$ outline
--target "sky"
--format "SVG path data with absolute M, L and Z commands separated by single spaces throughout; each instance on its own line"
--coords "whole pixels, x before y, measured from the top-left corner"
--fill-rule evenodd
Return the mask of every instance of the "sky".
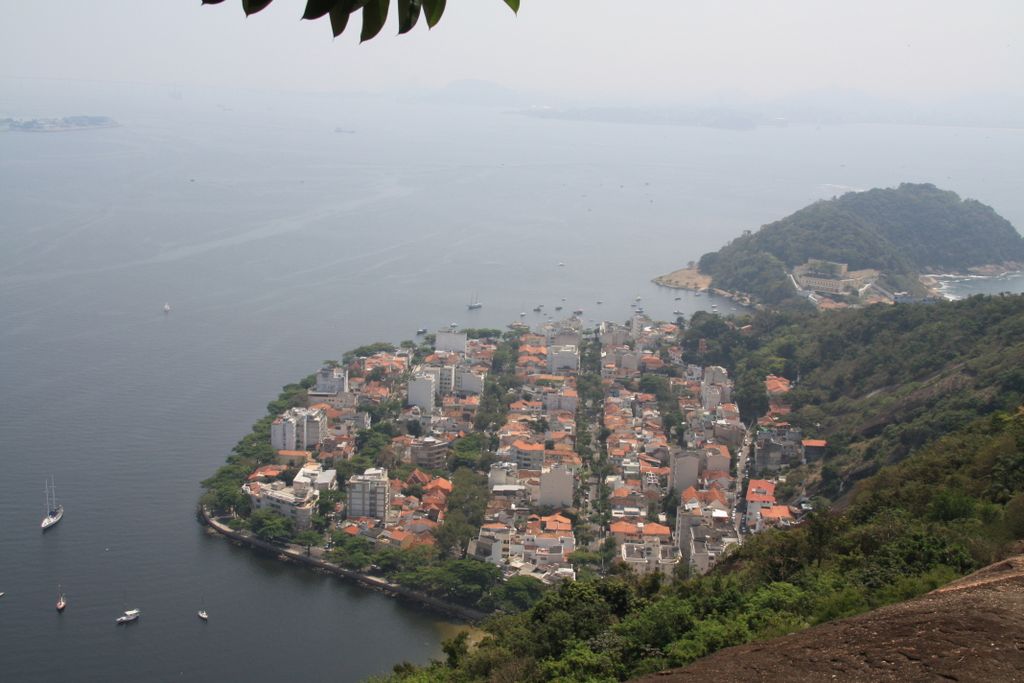
M 332 39 L 328 20 L 300 21 L 304 0 L 277 0 L 261 13 L 245 18 L 239 0 L 203 7 L 198 0 L 0 0 L 0 87 L 14 80 L 61 80 L 125 82 L 309 92 L 379 92 L 436 88 L 463 79 L 482 79 L 524 92 L 569 96 L 593 101 L 628 100 L 644 103 L 763 99 L 810 91 L 854 91 L 879 97 L 934 101 L 979 93 L 1024 94 L 1024 2 L 1017 0 L 635 0 L 524 0 L 517 16 L 500 0 L 450 0 L 441 23 L 429 32 L 423 20 L 408 35 L 398 36 L 394 12 L 378 38 L 358 44 L 358 19 L 340 39 Z

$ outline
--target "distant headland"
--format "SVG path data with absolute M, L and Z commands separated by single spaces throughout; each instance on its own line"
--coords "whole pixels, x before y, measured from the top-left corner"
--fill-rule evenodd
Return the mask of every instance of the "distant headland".
M 20 132 L 63 132 L 103 128 L 110 128 L 120 126 L 114 119 L 104 116 L 80 116 L 56 118 L 17 119 L 8 118 L 0 119 L 0 130 L 4 130 Z
M 939 295 L 938 280 L 928 273 L 990 274 L 1024 269 L 1024 240 L 1014 226 L 987 205 L 928 184 L 903 183 L 899 187 L 847 193 L 829 200 L 818 201 L 755 232 L 747 231 L 717 251 L 705 254 L 686 268 L 653 279 L 659 285 L 678 288 L 719 290 L 769 306 L 814 305 L 820 309 L 921 299 Z

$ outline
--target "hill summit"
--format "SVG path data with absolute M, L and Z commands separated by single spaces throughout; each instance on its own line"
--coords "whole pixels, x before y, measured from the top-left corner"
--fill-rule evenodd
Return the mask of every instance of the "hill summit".
M 787 217 L 735 239 L 721 249 L 701 256 L 699 270 L 712 278 L 714 288 L 744 292 L 768 304 L 779 304 L 798 295 L 797 283 L 812 291 L 798 275 L 808 273 L 848 283 L 845 288 L 837 288 L 836 294 L 848 295 L 873 282 L 885 292 L 904 290 L 920 294 L 919 274 L 929 272 L 963 272 L 978 266 L 1024 263 L 1024 240 L 1012 224 L 985 204 L 927 184 L 903 183 L 899 187 L 848 193 L 832 199 L 815 202 Z M 830 272 L 818 273 L 824 266 Z M 799 277 L 789 277 L 795 271 Z

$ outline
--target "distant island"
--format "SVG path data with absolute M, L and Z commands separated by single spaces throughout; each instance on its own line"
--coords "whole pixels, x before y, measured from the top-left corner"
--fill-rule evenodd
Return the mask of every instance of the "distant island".
M 847 193 L 836 198 L 816 202 L 779 221 L 764 226 L 756 232 L 748 231 L 716 252 L 707 253 L 688 268 L 654 279 L 664 286 L 720 290 L 767 305 L 798 305 L 807 300 L 821 308 L 917 299 L 935 294 L 935 281 L 924 275 L 931 273 L 990 273 L 1024 268 L 1024 240 L 1014 226 L 987 205 L 928 184 L 903 183 L 899 187 Z
M 0 130 L 23 132 L 62 132 L 102 128 L 110 128 L 120 126 L 114 119 L 104 116 L 87 116 L 81 115 L 58 118 L 17 119 L 8 118 L 0 119 Z

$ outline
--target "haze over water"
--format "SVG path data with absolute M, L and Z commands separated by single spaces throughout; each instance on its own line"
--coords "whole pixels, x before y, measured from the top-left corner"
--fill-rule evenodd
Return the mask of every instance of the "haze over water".
M 142 86 L 117 98 L 82 89 L 79 100 L 31 94 L 0 116 L 110 115 L 121 128 L 53 134 L 0 133 L 0 406 L 4 420 L 5 495 L 0 498 L 0 676 L 7 680 L 277 680 L 293 674 L 312 680 L 359 680 L 405 659 L 421 662 L 439 654 L 443 630 L 435 617 L 412 606 L 253 554 L 205 533 L 193 518 L 200 480 L 210 475 L 282 386 L 362 343 L 411 338 L 418 327 L 503 326 L 541 304 L 585 309 L 584 319 L 626 319 L 636 295 L 653 317 L 669 319 L 676 308 L 688 315 L 713 301 L 655 287 L 649 278 L 680 267 L 740 234 L 822 197 L 904 181 L 929 182 L 990 204 L 1019 228 L 1023 225 L 1024 133 L 1018 130 L 889 126 L 763 128 L 752 131 L 549 121 L 489 109 L 364 98 L 182 94 Z M 43 479 L 52 475 L 67 513 L 57 528 L 40 535 Z M 141 623 L 121 629 L 112 622 L 125 606 L 143 609 Z M 71 600 L 63 616 L 53 610 L 58 581 Z M 464 305 L 476 294 L 485 307 L 469 313 Z M 194 616 L 201 603 L 211 612 L 207 625 Z

